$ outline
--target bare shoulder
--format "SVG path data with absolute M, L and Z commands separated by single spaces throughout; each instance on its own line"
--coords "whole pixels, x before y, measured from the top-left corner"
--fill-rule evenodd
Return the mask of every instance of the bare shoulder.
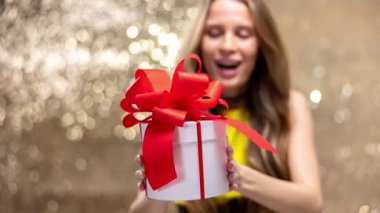
M 311 114 L 308 102 L 305 96 L 305 95 L 298 91 L 294 90 L 293 89 L 290 93 L 289 102 L 289 107 L 291 124 L 293 127 L 296 123 L 302 125 L 311 121 Z
M 291 90 L 289 100 L 289 105 L 291 108 L 304 107 L 308 107 L 307 99 L 306 99 L 305 95 L 300 92 L 296 90 Z

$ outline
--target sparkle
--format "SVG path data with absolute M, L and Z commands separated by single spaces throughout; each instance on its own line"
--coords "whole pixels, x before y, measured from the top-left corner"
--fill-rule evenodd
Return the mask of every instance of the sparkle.
M 161 49 L 157 48 L 156 48 L 152 50 L 151 55 L 150 55 L 153 60 L 158 61 L 162 59 L 163 55 L 163 53 Z
M 88 117 L 86 112 L 82 110 L 80 110 L 76 112 L 76 120 L 81 123 L 85 123 L 87 121 L 87 117 Z
M 133 25 L 131 25 L 131 26 L 127 28 L 126 33 L 127 37 L 133 39 L 137 37 L 139 33 L 139 30 L 137 26 Z
M 76 141 L 80 140 L 83 136 L 83 131 L 81 127 L 77 125 L 76 125 L 72 127 L 67 130 L 67 134 L 66 135 L 69 140 Z
M 87 109 L 91 108 L 94 104 L 94 99 L 90 96 L 86 95 L 88 96 L 86 96 L 82 99 L 82 103 L 83 107 Z
M 368 213 L 370 209 L 371 208 L 367 205 L 362 205 L 359 209 L 359 213 Z
M 159 34 L 161 30 L 160 26 L 157 24 L 154 23 L 150 24 L 148 31 L 152 36 L 156 36 L 159 35 Z
M 136 42 L 131 42 L 129 46 L 129 50 L 131 54 L 135 54 L 135 55 L 139 53 L 140 53 L 141 49 L 141 47 L 140 43 L 135 41 Z
M 315 103 L 320 103 L 321 99 L 322 99 L 322 95 L 320 91 L 318 90 L 312 90 L 310 93 L 309 97 L 312 102 Z
M 136 136 L 136 132 L 135 129 L 131 128 L 126 128 L 123 133 L 123 137 L 124 136 L 126 140 L 130 141 L 134 140 Z
M 61 118 L 61 122 L 64 127 L 67 127 L 75 123 L 74 115 L 72 113 L 66 112 L 66 114 L 65 112 Z
M 90 117 L 88 117 L 84 124 L 85 128 L 89 129 L 90 130 L 94 129 L 96 126 L 96 122 L 94 118 Z
M 350 97 L 351 96 L 353 92 L 353 87 L 349 84 L 347 83 L 343 85 L 342 90 L 342 94 L 347 97 Z
M 121 125 L 117 125 L 114 129 L 114 135 L 120 138 L 123 138 L 124 136 L 124 131 L 125 127 Z

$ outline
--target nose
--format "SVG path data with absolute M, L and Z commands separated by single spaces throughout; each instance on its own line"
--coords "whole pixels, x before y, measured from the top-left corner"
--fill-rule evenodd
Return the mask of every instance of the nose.
M 237 47 L 236 46 L 234 35 L 230 33 L 229 33 L 225 35 L 220 48 L 220 52 L 223 54 L 230 54 L 236 51 Z

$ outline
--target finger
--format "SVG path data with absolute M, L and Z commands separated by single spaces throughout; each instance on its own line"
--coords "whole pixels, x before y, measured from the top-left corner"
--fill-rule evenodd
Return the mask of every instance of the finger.
M 228 145 L 226 151 L 227 149 L 227 154 L 228 160 L 232 160 L 233 158 L 233 153 L 234 151 L 232 146 Z
M 136 154 L 135 160 L 138 165 L 142 167 L 143 166 L 142 163 L 142 156 L 143 155 L 139 154 L 137 156 Z
M 226 149 L 227 151 L 227 153 L 233 153 L 234 151 L 233 147 L 229 144 L 228 144 Z
M 233 153 L 228 153 L 227 156 L 228 161 L 230 161 L 234 160 L 234 158 Z
M 229 185 L 229 189 L 232 190 L 238 190 L 239 189 L 239 185 L 236 183 L 232 183 Z
M 146 185 L 145 181 L 140 181 L 138 184 L 138 189 L 141 191 L 145 191 L 146 189 Z
M 235 170 L 235 165 L 234 161 L 229 161 L 227 167 L 227 171 L 230 172 L 234 172 Z
M 228 178 L 229 182 L 233 183 L 237 181 L 238 177 L 239 176 L 235 173 L 233 172 L 228 174 Z
M 142 170 L 137 170 L 135 173 L 135 175 L 137 179 L 143 181 L 141 180 L 145 180 L 145 172 Z

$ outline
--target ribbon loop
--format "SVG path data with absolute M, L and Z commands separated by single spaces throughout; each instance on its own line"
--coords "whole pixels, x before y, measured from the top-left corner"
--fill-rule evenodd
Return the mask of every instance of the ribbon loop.
M 205 92 L 209 85 L 209 77 L 205 74 L 198 74 L 190 73 L 178 72 L 174 74 L 173 79 L 172 87 L 170 93 L 171 103 L 172 107 L 177 108 L 188 108 L 190 104 L 203 96 Z
M 135 74 L 135 79 L 139 78 L 139 77 L 144 78 L 144 80 L 141 84 L 148 86 L 146 87 L 152 88 L 148 91 L 162 91 L 169 90 L 170 88 L 170 83 L 171 81 L 169 76 L 167 72 L 163 70 L 155 69 L 138 69 Z
M 186 60 L 191 58 L 196 60 L 198 64 L 198 68 L 196 72 L 197 73 L 201 73 L 202 69 L 202 63 L 200 57 L 196 54 L 192 54 L 194 53 L 187 55 L 186 57 L 179 62 L 175 69 L 175 72 L 184 72 L 185 70 L 184 65 Z
M 135 102 L 138 107 L 141 111 L 147 111 L 155 107 L 155 106 L 159 106 L 163 100 L 165 93 L 163 92 L 148 92 L 150 93 L 137 94 L 135 97 Z
M 123 125 L 128 128 L 133 126 L 140 122 L 140 121 L 135 118 L 134 115 L 135 114 L 128 114 L 128 115 L 124 117 L 123 121 Z

